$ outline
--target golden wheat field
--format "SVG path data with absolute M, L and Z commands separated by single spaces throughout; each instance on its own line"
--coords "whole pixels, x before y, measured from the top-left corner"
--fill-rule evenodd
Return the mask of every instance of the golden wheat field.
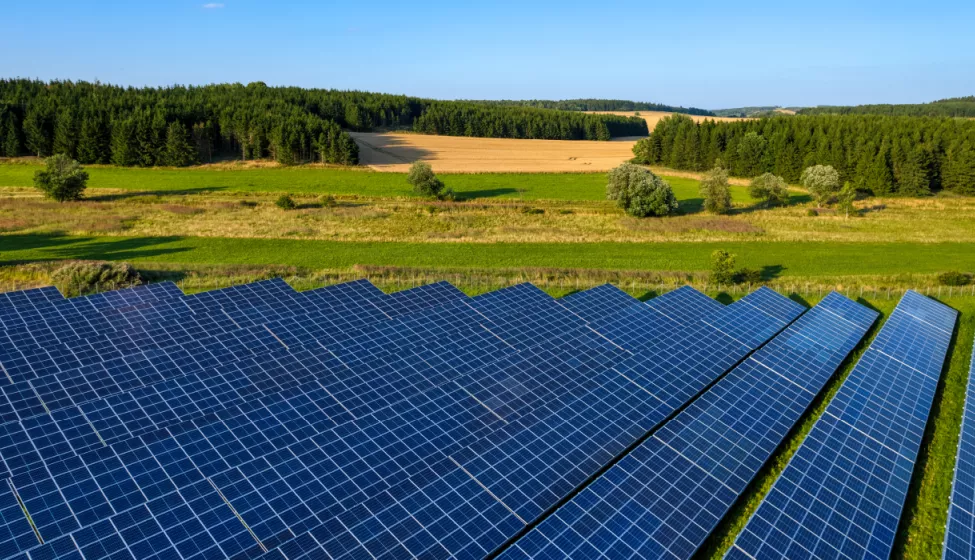
M 610 114 L 629 117 L 636 116 L 643 117 L 647 123 L 648 129 L 652 131 L 658 122 L 664 118 L 672 115 L 672 112 L 656 111 L 593 111 L 590 113 L 601 114 Z M 744 120 L 740 117 L 718 117 L 691 115 L 686 115 L 696 122 L 700 122 L 704 120 L 727 121 Z
M 417 160 L 428 161 L 436 172 L 573 172 L 606 171 L 633 157 L 632 147 L 637 138 L 622 138 L 611 141 L 551 140 L 461 137 L 427 135 L 407 133 L 351 133 L 360 148 L 360 163 L 380 171 L 405 172 L 411 163 Z

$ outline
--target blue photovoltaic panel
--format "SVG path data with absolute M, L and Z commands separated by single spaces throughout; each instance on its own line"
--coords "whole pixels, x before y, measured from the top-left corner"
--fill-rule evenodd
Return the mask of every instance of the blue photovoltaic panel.
M 734 558 L 810 558 L 882 559 L 889 557 L 914 465 L 954 327 L 956 313 L 948 307 L 911 292 L 904 297 L 815 425 L 744 529 L 727 557 Z
M 647 302 L 647 306 L 677 321 L 700 320 L 724 309 L 723 305 L 689 286 L 685 286 L 654 298 Z
M 607 317 L 624 308 L 640 302 L 611 284 L 605 284 L 600 286 L 568 295 L 558 300 L 559 303 L 588 322 L 592 322 Z
M 24 538 L 22 517 L 0 518 L 12 554 L 27 549 L 31 556 L 169 558 L 252 557 L 266 550 L 281 557 L 357 556 L 362 553 L 395 558 L 409 551 L 485 552 L 525 526 L 466 471 L 496 453 L 521 448 L 518 457 L 572 428 L 584 439 L 565 439 L 575 450 L 554 445 L 536 469 L 537 482 L 521 481 L 517 470 L 505 471 L 519 491 L 505 494 L 525 515 L 574 483 L 713 379 L 714 372 L 732 366 L 742 345 L 673 306 L 674 320 L 643 304 L 604 312 L 592 325 L 533 286 L 521 285 L 470 300 L 443 286 L 402 292 L 401 303 L 423 307 L 396 319 L 377 311 L 375 324 L 361 322 L 364 310 L 385 299 L 368 282 L 299 294 L 279 281 L 233 287 L 192 301 L 193 310 L 164 315 L 172 332 L 189 320 L 198 326 L 167 338 L 165 349 L 148 333 L 126 338 L 111 358 L 83 368 L 31 378 L 6 395 L 18 420 L 0 425 L 0 456 L 12 483 L 10 496 L 22 496 L 45 539 L 43 546 Z M 633 352 L 644 352 L 653 359 L 628 359 Z M 200 317 L 228 319 L 203 325 Z
M 449 554 L 461 557 L 487 555 L 574 488 L 709 383 L 748 351 L 729 338 L 725 349 L 713 338 L 723 336 L 703 324 L 682 326 L 645 306 L 636 306 L 684 334 L 658 344 L 604 372 L 590 374 L 560 407 L 529 424 L 507 425 L 467 449 L 450 453 L 437 471 L 439 477 L 417 488 L 415 483 L 389 491 L 396 500 L 369 506 L 369 516 L 340 520 L 348 532 L 315 534 L 331 557 L 350 558 L 366 553 L 389 558 Z M 372 518 L 383 518 L 387 524 L 405 523 L 414 516 L 427 519 L 413 534 L 386 530 L 377 534 L 369 528 Z M 505 507 L 493 516 L 488 509 L 481 517 L 458 506 L 458 501 Z M 458 482 L 478 484 L 460 495 L 454 485 L 438 486 L 459 473 Z M 435 519 L 426 518 L 424 511 L 435 504 L 441 512 Z M 342 546 L 343 539 L 362 541 L 362 546 Z M 390 547 L 384 546 L 400 538 L 401 544 Z
M 972 560 L 975 556 L 975 348 L 971 359 L 970 370 L 957 453 L 952 490 L 945 533 L 943 556 L 944 560 Z
M 451 284 L 443 281 L 390 294 L 385 298 L 376 301 L 376 305 L 388 315 L 394 317 L 429 307 L 467 298 L 465 294 Z
M 824 384 L 870 327 L 869 314 L 860 314 L 833 295 L 802 316 L 778 337 L 791 336 L 790 344 L 764 346 L 596 480 L 506 550 L 503 558 L 551 558 L 600 557 L 689 558 L 700 546 L 782 440 Z M 838 309 L 848 316 L 860 316 L 863 320 L 854 325 L 833 311 Z
M 747 304 L 776 319 L 787 322 L 794 318 L 795 314 L 805 309 L 802 305 L 788 298 L 782 296 L 776 292 L 764 286 L 738 300 L 732 305 L 739 304 Z

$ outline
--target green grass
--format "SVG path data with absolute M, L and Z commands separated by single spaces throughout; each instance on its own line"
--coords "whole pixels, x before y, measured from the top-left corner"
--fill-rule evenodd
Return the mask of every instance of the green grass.
M 173 193 L 200 194 L 208 192 L 288 192 L 298 194 L 325 194 L 376 197 L 396 197 L 415 196 L 403 173 L 383 173 L 366 170 L 326 168 L 305 166 L 237 169 L 203 168 L 124 168 L 108 166 L 88 166 L 89 187 L 94 189 L 109 188 L 157 194 Z M 440 174 L 442 180 L 464 198 L 548 199 L 555 200 L 605 200 L 606 173 L 483 173 L 479 174 Z M 41 168 L 38 164 L 0 164 L 0 186 L 31 186 L 34 172 Z M 699 199 L 698 180 L 678 177 L 666 177 L 680 200 Z M 750 203 L 745 187 L 732 187 L 733 201 Z
M 123 260 L 133 262 L 201 264 L 283 265 L 314 269 L 351 267 L 357 264 L 384 266 L 422 267 L 439 269 L 539 267 L 622 270 L 696 271 L 709 269 L 709 255 L 718 248 L 737 253 L 739 266 L 763 269 L 767 277 L 786 276 L 808 277 L 816 276 L 926 274 L 939 272 L 949 268 L 975 270 L 975 243 L 918 244 L 914 243 L 800 243 L 778 242 L 691 243 L 447 243 L 355 242 L 246 238 L 194 237 L 88 237 L 51 234 L 11 234 L 0 236 L 0 264 L 63 259 Z

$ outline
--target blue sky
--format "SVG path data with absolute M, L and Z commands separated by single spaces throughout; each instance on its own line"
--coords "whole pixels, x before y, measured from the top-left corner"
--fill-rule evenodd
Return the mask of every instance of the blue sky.
M 441 98 L 516 99 L 617 98 L 716 108 L 750 105 L 797 105 L 922 102 L 941 98 L 975 94 L 975 2 L 785 2 L 527 1 L 279 1 L 228 0 L 208 5 L 206 0 L 1 1 L 0 13 L 0 76 L 91 80 L 128 85 L 157 85 L 263 81 L 271 85 L 356 89 Z

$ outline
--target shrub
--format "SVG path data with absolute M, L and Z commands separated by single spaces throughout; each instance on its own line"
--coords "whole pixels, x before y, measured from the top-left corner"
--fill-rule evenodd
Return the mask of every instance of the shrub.
M 648 170 L 633 164 L 625 163 L 608 172 L 607 198 L 614 201 L 629 214 L 637 217 L 658 216 L 665 216 L 675 213 L 678 208 L 678 202 L 669 184 Z
M 710 282 L 720 285 L 723 284 L 730 284 L 734 283 L 735 277 L 736 255 L 730 253 L 724 250 L 717 250 L 712 253 L 711 257 L 712 265 L 710 277 Z
M 328 208 L 337 207 L 338 203 L 336 199 L 333 195 L 326 195 L 322 197 L 322 206 Z
M 240 203 L 243 206 L 249 208 L 255 208 L 260 204 L 256 201 L 246 200 L 241 200 Z
M 279 208 L 283 210 L 294 210 L 297 206 L 294 200 L 290 195 L 284 194 L 279 197 L 275 202 L 275 205 Z
M 71 262 L 55 270 L 51 275 L 52 281 L 66 297 L 71 297 L 132 286 L 141 284 L 141 278 L 136 270 L 126 263 L 90 262 Z
M 444 188 L 443 182 L 437 178 L 429 164 L 421 161 L 416 161 L 411 166 L 408 173 L 407 180 L 413 187 L 414 192 L 421 195 L 438 198 L 440 197 Z
M 819 212 L 815 209 L 811 208 L 807 210 L 806 215 L 810 217 L 814 217 L 819 216 Z
M 557 212 L 561 215 L 570 215 L 574 214 L 574 211 L 570 209 L 562 209 Z
M 806 187 L 821 205 L 827 205 L 839 190 L 840 186 L 838 173 L 832 166 L 826 165 L 817 165 L 806 168 L 802 173 L 800 180 L 801 184 Z
M 779 205 L 787 205 L 789 200 L 788 188 L 784 179 L 771 173 L 765 173 L 753 179 L 749 188 L 749 193 L 751 197 L 762 201 L 766 208 Z
M 700 193 L 704 200 L 704 207 L 706 211 L 718 214 L 724 214 L 731 210 L 731 197 L 727 171 L 721 168 L 716 166 L 705 174 L 700 183 Z
M 736 283 L 755 284 L 761 283 L 763 280 L 761 271 L 756 269 L 742 268 L 737 273 L 735 279 Z
M 970 284 L 973 278 L 972 274 L 955 271 L 948 271 L 950 272 L 945 272 L 938 275 L 937 279 L 940 284 L 944 286 L 964 286 Z
M 80 200 L 87 185 L 88 175 L 83 169 L 78 162 L 63 154 L 55 154 L 45 160 L 46 169 L 36 171 L 34 175 L 34 186 L 43 192 L 45 196 L 60 202 Z
M 544 214 L 545 210 L 540 208 L 526 207 L 522 207 L 522 213 L 530 215 L 537 215 Z

